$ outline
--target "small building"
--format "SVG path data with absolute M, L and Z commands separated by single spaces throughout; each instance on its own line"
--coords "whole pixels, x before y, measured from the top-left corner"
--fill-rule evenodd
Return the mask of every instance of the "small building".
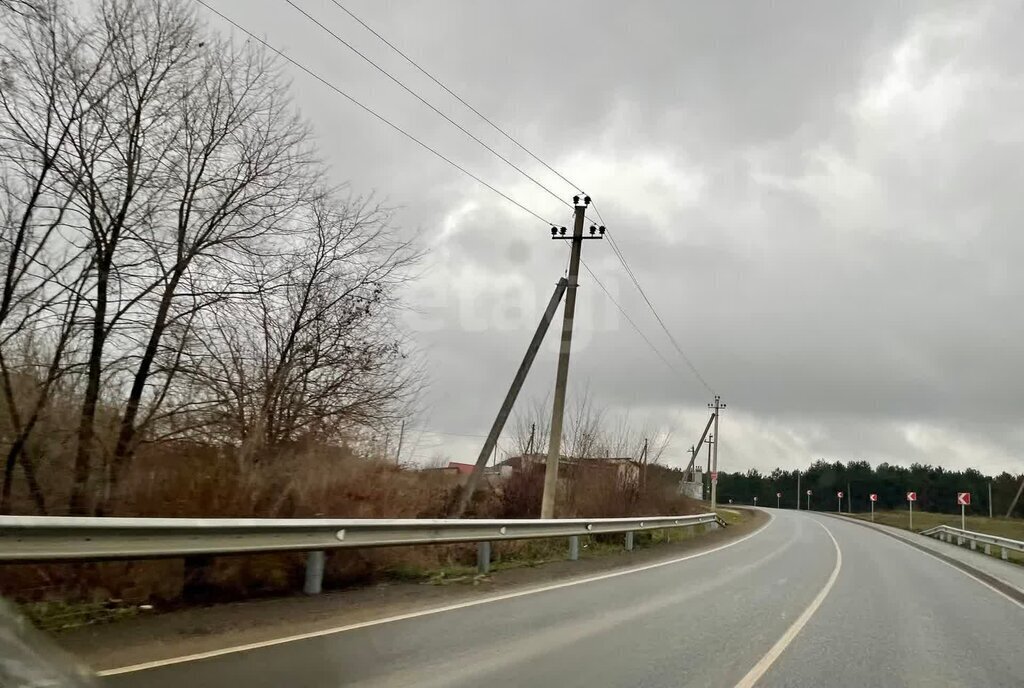
M 559 462 L 559 477 L 565 479 L 582 472 L 591 473 L 614 472 L 617 483 L 624 487 L 636 488 L 640 481 L 640 464 L 632 458 L 624 457 L 609 457 L 579 458 L 562 456 Z M 511 457 L 497 465 L 502 477 L 508 478 L 514 473 L 528 471 L 545 471 L 547 458 L 545 454 L 533 453 Z
M 704 499 L 704 474 L 701 467 L 698 464 L 689 474 L 685 474 L 678 484 L 678 493 L 682 495 L 696 500 L 700 500 Z

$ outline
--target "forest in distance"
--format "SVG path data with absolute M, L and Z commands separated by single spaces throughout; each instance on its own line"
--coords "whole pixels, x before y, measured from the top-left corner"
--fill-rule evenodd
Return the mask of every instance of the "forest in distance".
M 917 492 L 916 510 L 944 513 L 959 513 L 956 497 L 958 492 L 969 492 L 972 496 L 971 510 L 977 514 L 989 512 L 988 493 L 990 483 L 994 516 L 1005 516 L 1021 485 L 1021 477 L 1005 472 L 990 477 L 975 469 L 951 470 L 938 466 L 914 463 L 909 468 L 884 462 L 872 467 L 868 461 L 831 462 L 821 458 L 802 471 L 777 468 L 767 474 L 754 469 L 736 473 L 719 472 L 718 497 L 720 503 L 753 504 L 756 496 L 758 505 L 774 507 L 779 499 L 783 508 L 794 508 L 797 495 L 797 475 L 800 475 L 799 491 L 800 508 L 807 508 L 806 490 L 811 490 L 811 510 L 834 510 L 837 505 L 837 492 L 844 491 L 843 508 L 847 510 L 847 493 L 852 512 L 870 511 L 869 495 L 873 493 L 878 496 L 875 508 L 879 510 L 906 508 L 906 492 Z M 1024 517 L 1024 503 L 1018 499 L 1010 516 Z

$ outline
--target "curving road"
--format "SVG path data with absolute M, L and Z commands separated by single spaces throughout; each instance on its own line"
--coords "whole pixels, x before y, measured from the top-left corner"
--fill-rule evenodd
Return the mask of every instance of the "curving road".
M 120 687 L 334 687 L 348 685 L 380 687 L 487 686 L 581 686 L 859 686 L 1024 686 L 1024 607 L 930 555 L 865 526 L 813 513 L 773 510 L 773 519 L 762 529 L 738 541 L 674 561 L 541 591 L 239 652 L 108 676 L 103 685 Z

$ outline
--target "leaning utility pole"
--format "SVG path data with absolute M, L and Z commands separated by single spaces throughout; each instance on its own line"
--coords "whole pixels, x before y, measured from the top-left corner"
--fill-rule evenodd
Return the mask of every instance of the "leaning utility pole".
M 568 281 L 562 277 L 556 285 L 554 291 L 517 372 L 495 419 L 466 484 L 462 487 L 460 495 L 452 516 L 456 518 L 461 518 L 470 502 L 490 454 L 496 449 L 496 444 L 542 342 L 550 323 L 554 317 L 559 303 L 568 286 Z M 533 431 L 531 430 L 531 446 L 533 439 Z
M 1010 518 L 1021 496 L 1024 491 L 1024 479 L 1022 479 L 1020 486 L 1006 513 L 1006 518 Z
M 648 439 L 645 438 L 639 461 L 641 470 L 640 479 L 640 491 L 642 495 L 646 485 L 647 467 Z
M 718 449 L 720 442 L 719 419 L 721 409 L 726 408 L 726 405 L 721 403 L 720 395 L 715 395 L 713 404 L 708 404 L 709 408 L 713 408 L 715 417 L 714 428 L 714 443 L 713 460 L 711 472 L 712 477 L 711 484 L 711 508 L 713 512 L 716 509 L 717 499 L 717 480 L 718 466 L 717 461 Z
M 579 196 L 574 196 L 574 226 L 571 238 L 571 250 L 568 274 L 568 285 L 565 297 L 562 334 L 559 353 L 547 458 L 541 510 L 541 518 L 554 518 L 555 509 L 562 428 L 576 299 L 581 249 L 583 238 L 599 239 L 604 236 L 604 227 L 600 227 L 600 236 L 597 236 L 598 227 L 590 226 L 590 237 L 585 237 L 583 232 L 586 208 L 590 203 L 590 196 L 585 196 L 581 205 Z M 558 229 L 551 227 L 552 239 L 566 239 L 566 227 Z
M 396 452 L 396 465 L 400 464 L 400 460 L 401 450 L 403 445 L 405 424 L 405 419 L 403 419 L 401 423 L 398 445 Z

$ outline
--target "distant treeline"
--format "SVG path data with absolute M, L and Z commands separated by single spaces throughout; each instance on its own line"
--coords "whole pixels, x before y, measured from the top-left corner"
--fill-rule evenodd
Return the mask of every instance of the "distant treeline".
M 873 469 L 867 461 L 833 462 L 818 460 L 808 470 L 800 472 L 800 506 L 805 509 L 807 502 L 806 490 L 812 490 L 811 508 L 815 510 L 835 510 L 837 505 L 837 491 L 844 491 L 843 510 L 847 509 L 847 491 L 852 500 L 851 507 L 854 512 L 870 510 L 869 495 L 875 492 L 879 497 L 875 509 L 905 508 L 907 491 L 916 491 L 919 499 L 914 508 L 924 511 L 958 513 L 957 492 L 970 492 L 972 498 L 971 513 L 988 515 L 988 486 L 991 481 L 994 516 L 1004 516 L 1018 490 L 1023 476 L 1004 472 L 996 476 L 987 476 L 976 470 L 953 471 L 932 465 L 912 464 L 909 468 L 882 463 Z M 777 502 L 776 493 L 782 493 L 781 506 L 794 509 L 797 493 L 797 471 L 787 471 L 777 468 L 767 475 L 753 469 L 743 473 L 719 473 L 718 494 L 720 503 L 752 504 L 755 496 L 759 505 L 774 507 Z M 1024 497 L 1015 506 L 1013 516 L 1024 517 Z

